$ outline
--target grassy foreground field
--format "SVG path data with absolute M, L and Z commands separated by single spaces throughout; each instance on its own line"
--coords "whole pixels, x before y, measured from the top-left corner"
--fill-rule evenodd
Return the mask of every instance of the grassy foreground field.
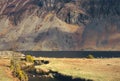
M 96 59 L 88 59 L 82 58 L 84 59 L 79 59 L 63 58 L 36 58 L 36 60 L 39 59 L 46 60 L 50 61 L 50 63 L 46 65 L 36 66 L 36 68 L 46 69 L 50 69 L 54 71 L 56 71 L 65 75 L 73 76 L 73 78 L 79 77 L 82 78 L 91 79 L 95 81 L 120 81 L 120 58 L 112 58 Z
M 47 60 L 51 62 L 48 64 L 44 64 L 39 66 L 35 66 L 36 68 L 40 68 L 46 70 L 50 69 L 48 70 L 56 71 L 62 74 L 66 75 L 73 76 L 73 78 L 80 78 L 91 79 L 95 81 L 120 81 L 120 58 L 112 58 L 96 59 L 89 59 L 83 58 L 79 59 L 75 58 L 76 59 L 68 58 L 35 58 L 35 60 Z M 10 70 L 8 66 L 10 66 L 10 60 L 6 59 L 0 59 L 0 81 L 20 81 L 12 76 L 12 72 Z
M 10 60 L 6 59 L 0 59 L 0 81 L 20 81 L 18 79 L 13 77 L 12 74 L 12 73 L 9 68 L 10 64 Z

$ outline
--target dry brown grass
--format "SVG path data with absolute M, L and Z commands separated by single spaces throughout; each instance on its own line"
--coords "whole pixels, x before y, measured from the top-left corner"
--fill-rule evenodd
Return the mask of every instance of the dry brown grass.
M 50 63 L 46 65 L 38 66 L 36 66 L 36 68 L 49 69 L 53 70 L 54 71 L 58 71 L 60 73 L 67 75 L 73 76 L 73 78 L 77 77 L 89 79 L 93 79 L 95 81 L 120 81 L 120 58 L 113 58 L 107 59 L 109 58 L 99 59 L 85 59 L 87 58 L 80 59 L 64 58 L 36 58 L 34 59 L 49 60 L 50 62 Z M 11 72 L 8 66 L 10 65 L 10 60 L 6 59 L 0 59 L 0 77 L 3 77 L 1 78 L 0 79 L 0 81 L 17 81 L 17 79 L 13 77 Z
M 36 67 L 36 68 L 40 68 L 51 69 L 54 71 L 57 71 L 61 73 L 66 75 L 70 75 L 74 77 L 79 77 L 89 79 L 93 79 L 95 81 L 120 81 L 120 58 L 113 58 L 107 59 L 109 58 L 99 59 L 88 59 L 82 58 L 84 59 L 79 59 L 63 58 L 58 58 L 60 59 L 56 58 L 58 59 L 54 58 L 36 58 L 38 59 L 49 60 L 50 62 L 51 63 L 47 65 L 37 66 Z
M 0 81 L 20 81 L 18 79 L 12 76 L 12 72 L 9 67 L 10 65 L 10 60 L 6 59 L 0 59 Z

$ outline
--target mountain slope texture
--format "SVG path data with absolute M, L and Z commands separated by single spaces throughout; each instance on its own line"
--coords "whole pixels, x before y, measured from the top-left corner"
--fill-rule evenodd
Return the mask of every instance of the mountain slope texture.
M 36 51 L 40 50 L 45 51 L 69 51 L 90 50 L 119 50 L 120 48 L 120 1 L 118 0 L 0 0 L 0 50 L 11 50 L 24 51 L 31 50 Z

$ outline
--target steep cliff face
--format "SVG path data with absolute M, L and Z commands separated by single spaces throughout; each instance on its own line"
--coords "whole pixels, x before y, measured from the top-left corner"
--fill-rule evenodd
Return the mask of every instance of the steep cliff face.
M 120 40 L 120 1 L 118 0 L 0 0 L 0 50 L 89 50 L 87 49 L 94 50 L 119 50 Z

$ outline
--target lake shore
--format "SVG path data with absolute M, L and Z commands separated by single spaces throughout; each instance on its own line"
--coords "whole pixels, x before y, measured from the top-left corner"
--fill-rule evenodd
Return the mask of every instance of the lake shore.
M 39 64 L 37 65 L 33 64 L 36 70 L 40 71 L 44 74 L 43 72 L 49 73 L 49 72 L 53 73 L 52 76 L 50 75 L 46 76 L 46 74 L 45 73 L 45 77 L 47 77 L 49 76 L 55 78 L 59 79 L 60 76 L 64 77 L 62 78 L 66 78 L 68 77 L 73 81 L 77 79 L 81 79 L 97 81 L 120 81 L 120 58 L 95 58 L 91 59 L 85 58 L 57 58 L 41 57 L 34 57 L 33 55 L 35 61 L 36 60 L 37 60 L 45 63 L 39 65 Z M 0 80 L 1 81 L 18 81 L 18 79 L 14 77 L 13 78 L 12 72 L 9 67 L 10 65 L 10 58 L 9 58 L 5 56 L 5 58 L 0 58 L 0 77 L 3 77 Z M 53 75 L 56 72 L 59 77 L 53 76 Z M 13 53 L 17 54 L 21 54 L 16 52 L 11 52 L 13 55 Z M 23 63 L 29 64 L 29 63 L 24 61 Z M 54 80 L 57 81 L 63 81 L 61 80 Z M 36 74 L 34 74 L 34 77 L 36 77 Z M 6 53 L 9 53 L 7 52 L 6 51 L 3 55 Z M 11 56 L 11 54 L 6 54 L 9 55 Z M 43 80 L 48 81 L 50 80 L 45 80 L 45 79 Z M 38 81 L 40 78 L 39 76 Z M 50 81 L 55 81 L 53 80 L 52 80 Z
M 50 62 L 49 64 L 45 64 L 38 66 L 40 65 L 35 66 L 35 68 L 45 70 L 51 70 L 67 76 L 72 76 L 73 80 L 75 78 L 83 78 L 87 80 L 88 79 L 95 81 L 118 81 L 120 80 L 119 76 L 120 78 L 120 58 L 112 58 L 96 59 L 91 59 L 81 58 L 81 59 L 79 58 L 75 59 L 77 58 L 72 59 L 74 58 L 45 58 L 41 57 L 39 58 L 34 58 L 37 60 L 46 60 Z

